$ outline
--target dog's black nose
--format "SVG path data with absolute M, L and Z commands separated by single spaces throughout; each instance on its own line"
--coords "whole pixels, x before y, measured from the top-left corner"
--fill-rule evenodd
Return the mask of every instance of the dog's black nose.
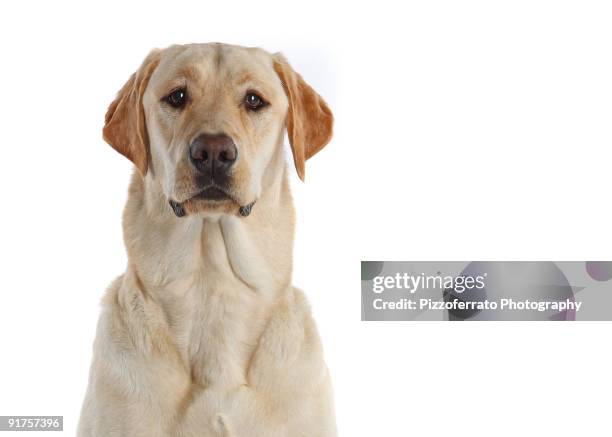
M 232 139 L 228 136 L 224 134 L 200 134 L 192 143 L 189 148 L 190 159 L 194 166 L 201 172 L 221 173 L 227 171 L 237 159 L 237 149 Z

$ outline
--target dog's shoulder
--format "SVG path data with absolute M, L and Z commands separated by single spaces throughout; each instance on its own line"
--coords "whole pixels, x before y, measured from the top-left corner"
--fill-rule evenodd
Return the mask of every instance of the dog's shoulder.
M 166 320 L 160 307 L 139 285 L 129 268 L 126 273 L 115 280 L 108 288 L 102 301 L 102 309 L 97 329 L 92 367 L 96 369 L 97 380 L 101 385 L 94 388 L 99 392 L 102 387 L 113 387 L 114 397 L 128 403 L 130 397 L 138 398 L 150 396 L 155 392 L 164 403 L 175 403 L 177 398 L 181 398 L 189 386 L 189 374 L 171 338 Z
M 161 307 L 146 291 L 135 273 L 129 269 L 125 273 L 112 282 L 108 288 L 102 301 L 102 311 L 100 319 L 102 334 L 106 335 L 108 341 L 114 345 L 116 350 L 134 352 L 144 356 L 157 355 L 166 355 L 170 352 L 176 352 L 169 331 L 168 323 Z

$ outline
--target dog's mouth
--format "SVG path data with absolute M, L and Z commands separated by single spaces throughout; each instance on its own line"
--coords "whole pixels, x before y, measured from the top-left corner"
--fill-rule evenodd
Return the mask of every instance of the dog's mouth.
M 231 196 L 223 190 L 215 186 L 209 186 L 195 195 L 192 199 L 198 199 L 215 201 L 232 200 L 234 199 Z
M 173 211 L 177 217 L 182 217 L 194 209 L 194 204 L 202 202 L 213 206 L 213 207 L 231 202 L 238 206 L 238 212 L 242 217 L 246 217 L 250 214 L 255 201 L 245 205 L 241 205 L 231 194 L 219 187 L 214 185 L 212 185 L 205 188 L 190 198 L 182 202 L 178 202 L 173 200 L 169 200 L 169 203 Z

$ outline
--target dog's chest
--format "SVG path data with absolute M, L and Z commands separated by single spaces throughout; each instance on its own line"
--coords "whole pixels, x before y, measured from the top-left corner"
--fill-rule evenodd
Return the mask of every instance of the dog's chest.
M 260 401 L 255 391 L 249 387 L 248 374 L 250 364 L 267 321 L 267 304 L 262 297 L 239 281 L 223 280 L 223 288 L 210 276 L 193 279 L 190 287 L 186 288 L 181 299 L 173 301 L 169 319 L 169 329 L 181 356 L 188 367 L 190 386 L 189 392 L 175 410 L 180 418 L 175 424 L 174 432 L 181 437 L 210 435 L 214 436 L 271 435 L 269 430 L 256 431 L 253 427 L 260 421 L 256 416 L 251 417 L 251 413 L 256 414 Z
M 166 301 L 164 305 L 168 318 L 170 333 L 183 360 L 188 366 L 192 383 L 200 388 L 223 387 L 229 388 L 239 386 L 245 383 L 249 362 L 262 331 L 265 327 L 267 302 L 262 296 L 236 279 L 225 277 L 221 282 L 213 275 L 197 274 L 183 283 L 183 291 L 171 293 L 174 297 Z

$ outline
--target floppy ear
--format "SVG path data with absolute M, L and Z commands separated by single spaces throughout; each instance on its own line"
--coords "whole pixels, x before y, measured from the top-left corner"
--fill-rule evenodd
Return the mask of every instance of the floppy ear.
M 331 140 L 333 127 L 333 115 L 325 102 L 303 79 L 299 74 L 294 71 L 282 55 L 276 54 L 274 58 L 274 68 L 281 80 L 285 92 L 288 98 L 289 104 L 286 123 L 288 135 L 292 150 L 296 169 L 300 179 L 305 180 L 305 161 L 317 153 Z
M 138 169 L 144 178 L 148 170 L 149 154 L 149 145 L 142 98 L 152 74 L 159 63 L 160 51 L 155 49 L 147 57 L 137 72 L 133 74 L 119 92 L 115 100 L 110 104 L 105 117 L 105 124 L 103 130 L 103 139 L 116 150 L 132 161 Z

